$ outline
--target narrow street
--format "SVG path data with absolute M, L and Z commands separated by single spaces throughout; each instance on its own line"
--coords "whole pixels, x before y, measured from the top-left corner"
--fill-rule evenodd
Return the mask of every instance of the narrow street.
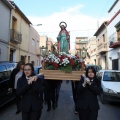
M 54 110 L 52 110 L 49 112 L 46 111 L 47 108 L 45 104 L 44 106 L 41 118 L 40 120 L 78 120 L 78 115 L 74 114 L 74 106 L 72 98 L 71 83 L 66 84 L 66 82 L 63 82 L 61 88 L 59 102 L 58 107 Z M 115 103 L 110 103 L 103 105 L 100 102 L 100 107 L 98 120 L 120 120 L 120 102 L 119 104 Z M 21 114 L 17 115 L 15 115 L 16 107 L 16 106 L 13 101 L 12 103 L 11 103 L 0 110 L 0 120 L 21 120 Z

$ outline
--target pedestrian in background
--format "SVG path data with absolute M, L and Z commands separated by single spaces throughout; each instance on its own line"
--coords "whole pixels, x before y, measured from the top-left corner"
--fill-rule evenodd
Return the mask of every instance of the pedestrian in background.
M 18 80 L 17 89 L 17 94 L 21 96 L 22 96 L 21 103 L 22 119 L 23 120 L 39 120 L 40 118 L 43 106 L 42 107 L 43 99 L 43 92 L 41 80 L 39 80 L 39 76 L 37 80 L 36 79 L 32 79 L 30 78 L 34 76 L 34 68 L 32 64 L 28 63 L 24 65 L 23 73 L 22 77 Z
M 80 81 L 71 81 L 72 91 L 73 99 L 75 108 L 74 109 L 74 113 L 77 114 L 78 112 L 76 104 L 77 98 L 77 89 L 79 82 Z
M 98 102 L 97 95 L 100 95 L 101 91 L 102 93 L 101 83 L 96 77 L 96 72 L 94 68 L 95 67 L 90 66 L 92 67 L 88 67 L 86 70 L 86 78 L 82 76 L 77 89 L 77 103 L 76 103 L 79 115 L 79 119 L 82 120 L 97 120 L 98 115 L 98 111 L 100 107 L 99 106 Z
M 20 112 L 20 103 L 21 97 L 16 94 L 17 84 L 18 79 L 22 76 L 23 70 L 24 65 L 25 63 L 21 61 L 19 61 L 15 69 L 14 68 L 12 72 L 11 73 L 10 78 L 10 82 L 9 86 L 10 84 L 9 88 L 10 87 L 9 91 L 11 89 L 15 95 L 15 100 L 17 105 L 17 109 L 16 114 L 19 114 Z
M 45 96 L 47 104 L 47 111 L 48 113 L 51 109 L 52 107 L 54 111 L 55 109 L 55 80 L 45 80 L 44 83 L 45 83 L 44 86 L 45 84 L 44 88 L 45 92 Z

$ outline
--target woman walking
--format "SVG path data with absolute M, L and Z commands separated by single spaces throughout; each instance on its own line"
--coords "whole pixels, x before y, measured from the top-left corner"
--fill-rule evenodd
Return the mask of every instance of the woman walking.
M 39 120 L 41 115 L 42 110 L 43 96 L 43 92 L 41 80 L 39 80 L 39 76 L 37 80 L 33 79 L 29 79 L 33 76 L 34 76 L 34 68 L 32 64 L 28 63 L 24 65 L 23 73 L 22 77 L 18 80 L 17 89 L 17 94 L 22 96 L 21 103 L 22 119 L 23 120 Z
M 17 105 L 17 109 L 16 114 L 19 114 L 20 112 L 20 103 L 21 97 L 16 94 L 17 84 L 18 79 L 22 76 L 23 70 L 24 65 L 25 63 L 21 61 L 19 61 L 15 69 L 14 68 L 10 76 L 10 85 L 9 83 L 10 87 L 9 85 L 10 89 L 12 89 L 15 95 L 15 100 Z
M 96 72 L 94 68 L 95 67 L 88 67 L 86 71 L 86 78 L 82 76 L 77 89 L 77 107 L 79 115 L 79 119 L 82 120 L 97 120 L 98 115 L 98 111 L 100 107 L 99 106 L 97 96 L 98 95 L 102 92 L 101 84 L 99 80 L 96 77 Z

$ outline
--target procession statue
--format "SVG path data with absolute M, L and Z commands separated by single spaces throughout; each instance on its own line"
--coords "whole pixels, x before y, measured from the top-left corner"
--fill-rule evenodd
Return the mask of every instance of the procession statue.
M 59 26 L 60 26 L 61 29 L 57 37 L 58 45 L 58 51 L 60 52 L 64 52 L 69 53 L 70 47 L 70 37 L 69 33 L 66 29 L 67 25 L 65 22 L 60 22 Z

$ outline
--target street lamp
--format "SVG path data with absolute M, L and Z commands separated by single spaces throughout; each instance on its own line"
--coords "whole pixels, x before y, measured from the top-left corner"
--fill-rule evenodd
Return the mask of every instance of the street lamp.
M 39 24 L 33 25 L 31 24 L 31 26 L 41 26 L 43 24 Z
M 42 46 L 41 48 L 40 46 L 40 54 L 43 58 L 48 55 L 48 52 L 47 47 Z
M 84 48 L 80 48 L 80 56 L 82 59 L 83 61 L 86 57 L 87 51 L 87 49 L 83 47 Z

